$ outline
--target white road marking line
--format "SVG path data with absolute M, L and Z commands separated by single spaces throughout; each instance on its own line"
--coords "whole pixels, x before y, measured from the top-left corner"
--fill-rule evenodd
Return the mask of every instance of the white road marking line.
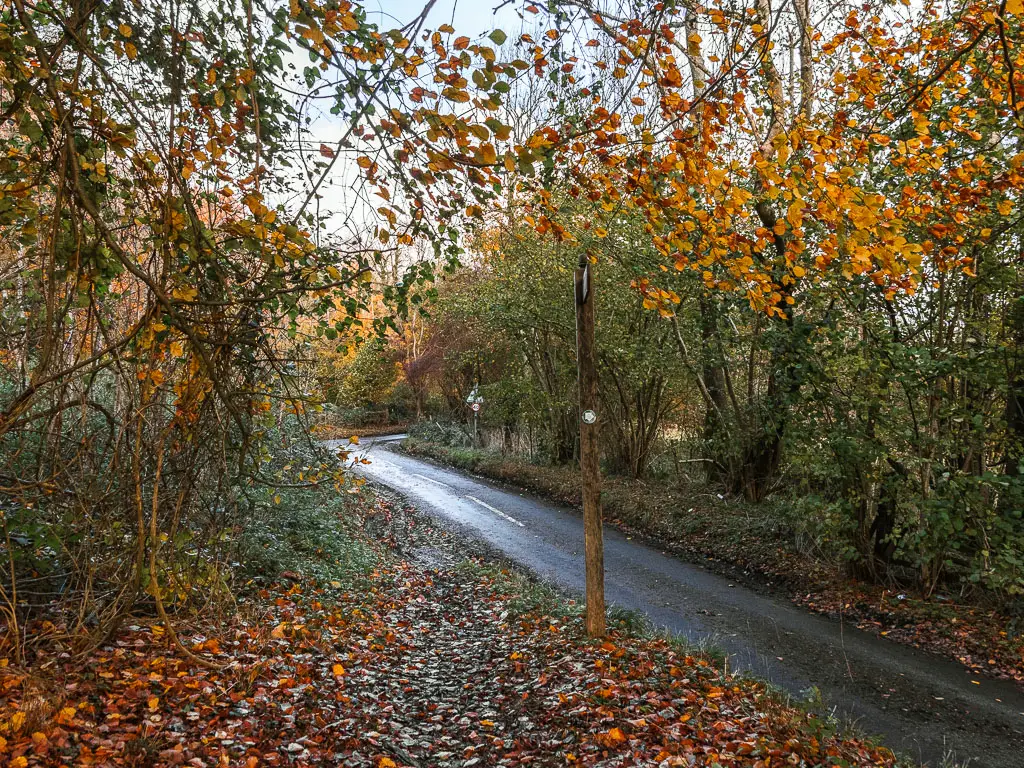
M 524 523 L 510 516 L 493 506 L 471 495 L 465 497 L 471 500 L 493 512 L 499 516 L 521 527 L 525 527 Z
M 445 483 L 438 481 L 426 476 L 416 473 L 410 473 L 416 477 L 447 489 L 450 490 L 454 490 L 453 487 Z

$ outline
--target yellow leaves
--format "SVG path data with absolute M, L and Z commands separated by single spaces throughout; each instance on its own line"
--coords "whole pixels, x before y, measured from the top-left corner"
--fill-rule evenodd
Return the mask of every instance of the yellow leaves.
M 68 706 L 63 708 L 57 713 L 56 720 L 58 724 L 63 725 L 71 724 L 76 714 L 76 708 Z
M 341 677 L 345 675 L 346 671 L 343 665 L 339 663 L 335 663 L 332 668 L 332 672 L 335 677 Z
M 151 712 L 155 712 L 159 706 L 159 698 L 154 696 L 149 698 L 147 704 L 148 707 Z
M 788 207 L 786 215 L 787 220 L 793 229 L 799 228 L 802 223 L 803 213 L 803 201 L 798 199 L 792 202 Z
M 9 762 L 10 768 L 25 768 L 28 764 L 27 758 L 24 756 L 18 756 Z
M 137 377 L 140 382 L 151 381 L 154 385 L 158 386 L 164 382 L 165 378 L 164 373 L 158 369 L 140 369 L 137 374 Z
M 19 732 L 24 724 L 26 717 L 25 713 L 21 711 L 16 711 L 10 718 L 7 724 L 6 724 L 9 731 L 13 733 Z
M 197 288 L 190 286 L 183 286 L 181 287 L 177 287 L 172 290 L 172 297 L 177 300 L 186 302 L 194 300 L 198 294 Z
M 339 16 L 339 22 L 342 29 L 346 31 L 354 31 L 359 29 L 359 23 L 357 18 L 349 11 L 344 11 Z
M 481 162 L 488 165 L 491 165 L 497 162 L 497 153 L 495 147 L 489 142 L 480 146 L 479 154 Z
M 310 27 L 302 25 L 298 25 L 297 30 L 298 34 L 318 46 L 322 45 L 325 41 L 325 36 L 323 31 L 318 27 Z
M 395 761 L 388 757 L 381 757 L 377 764 L 377 768 L 397 768 Z
M 251 193 L 245 196 L 242 202 L 254 216 L 261 217 L 268 209 L 263 203 L 261 194 Z
M 137 48 L 134 44 L 130 42 L 126 42 L 124 46 L 125 54 L 129 60 L 133 60 L 137 58 L 138 52 Z
M 1007 14 L 1012 15 L 1024 15 L 1024 0 L 1007 0 L 1005 8 Z
M 453 87 L 447 87 L 442 91 L 442 95 L 447 99 L 455 103 L 468 103 L 470 100 L 470 95 L 466 90 Z
M 803 278 L 806 274 L 806 269 L 799 265 L 795 265 L 792 269 L 793 275 L 799 278 Z
M 531 149 L 540 149 L 553 146 L 553 142 L 549 136 L 541 132 L 536 132 L 527 141 L 526 146 Z

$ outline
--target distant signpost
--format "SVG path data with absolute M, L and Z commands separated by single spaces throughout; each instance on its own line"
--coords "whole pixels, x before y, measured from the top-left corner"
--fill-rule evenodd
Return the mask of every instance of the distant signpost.
M 475 384 L 466 399 L 473 413 L 473 436 L 475 445 L 479 443 L 478 430 L 478 417 L 481 410 L 484 400 L 483 396 L 479 394 L 478 384 Z

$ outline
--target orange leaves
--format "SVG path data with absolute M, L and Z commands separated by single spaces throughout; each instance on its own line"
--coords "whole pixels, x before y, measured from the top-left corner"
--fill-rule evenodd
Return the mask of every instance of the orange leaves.
M 618 727 L 614 727 L 598 738 L 607 746 L 614 747 L 627 740 L 626 734 Z
M 74 720 L 77 711 L 75 707 L 66 706 L 58 711 L 55 721 L 60 725 L 66 726 L 72 724 Z
M 787 207 L 786 218 L 792 228 L 796 229 L 800 227 L 803 221 L 803 213 L 804 205 L 802 200 L 796 199 Z
M 660 81 L 662 85 L 671 88 L 679 88 L 682 84 L 682 75 L 680 71 L 674 63 L 670 63 L 663 71 L 662 77 Z
M 466 90 L 450 86 L 442 90 L 442 96 L 452 102 L 462 104 L 470 102 L 470 95 Z
M 143 368 L 138 371 L 137 377 L 140 382 L 151 382 L 154 386 L 159 386 L 165 381 L 165 373 L 159 369 L 154 368 L 148 370 Z
M 497 162 L 497 153 L 495 147 L 489 142 L 481 145 L 478 151 L 478 157 L 482 163 L 490 165 Z
M 557 131 L 550 127 L 546 127 L 530 136 L 527 142 L 526 146 L 531 149 L 543 149 L 555 146 L 559 140 L 559 136 Z

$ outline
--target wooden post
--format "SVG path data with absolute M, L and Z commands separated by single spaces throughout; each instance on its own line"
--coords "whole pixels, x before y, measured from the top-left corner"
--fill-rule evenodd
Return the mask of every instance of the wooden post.
M 591 637 L 602 637 L 606 631 L 604 581 L 602 514 L 598 438 L 600 420 L 598 416 L 598 387 L 595 345 L 595 298 L 592 280 L 592 266 L 584 254 L 575 273 L 575 285 L 580 433 L 580 459 L 584 516 L 585 554 L 586 630 Z

